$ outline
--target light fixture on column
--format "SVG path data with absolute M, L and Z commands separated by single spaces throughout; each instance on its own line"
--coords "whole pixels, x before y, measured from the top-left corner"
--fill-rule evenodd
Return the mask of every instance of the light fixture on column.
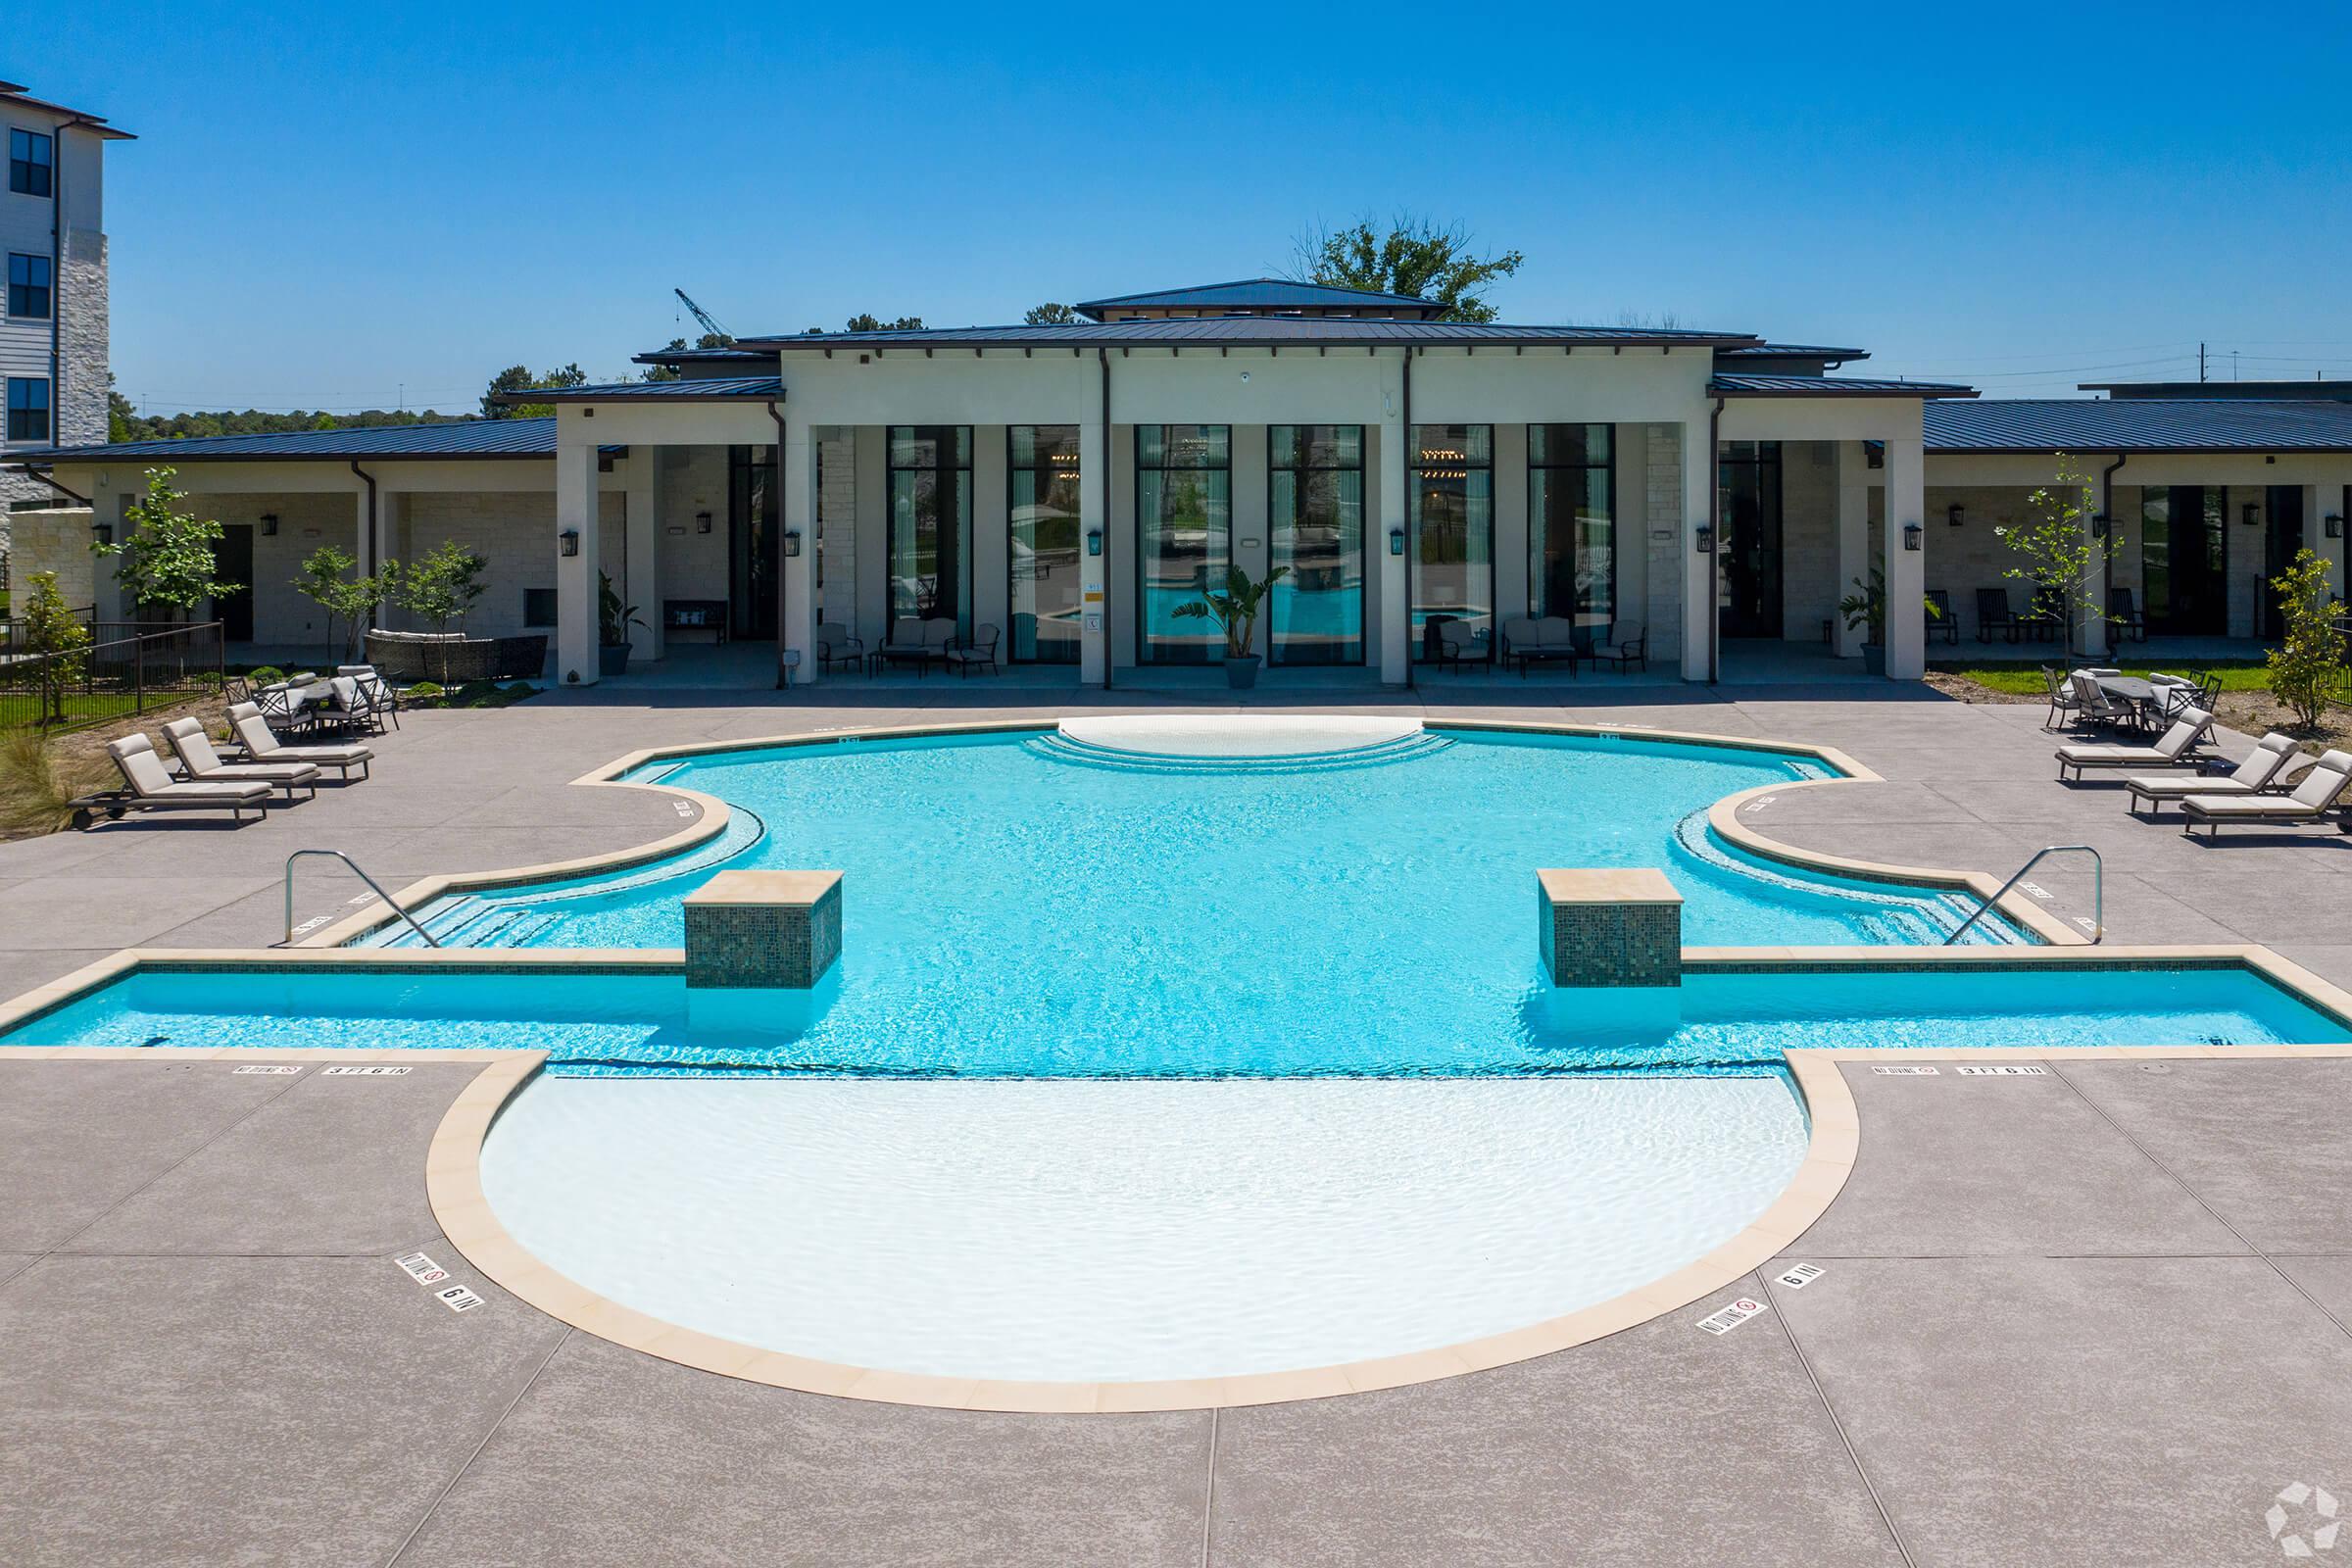
M 787 529 L 784 533 L 784 555 L 788 558 L 798 559 L 802 553 L 802 531 L 798 529 Z
M 1393 527 L 1390 531 L 1390 554 L 1395 557 L 1402 557 L 1405 553 L 1405 530 L 1401 527 Z
M 1923 549 L 1924 529 L 1921 524 L 1915 522 L 1905 524 L 1903 528 L 1903 545 L 1906 552 L 1918 552 Z
M 712 514 L 709 510 L 696 513 L 697 533 L 707 535 L 712 532 L 713 522 Z
M 565 529 L 559 534 L 560 556 L 570 558 L 579 556 L 580 535 L 577 529 Z
M 2241 505 L 2241 524 L 2248 526 L 2258 526 L 2261 521 L 2261 504 L 2249 501 Z
M 1966 518 L 1965 505 L 1961 503 L 1952 503 L 1947 509 L 1947 521 L 1952 528 L 1964 526 Z
M 279 516 L 274 514 L 263 514 L 260 518 L 263 536 L 273 537 L 279 533 Z
M 1103 531 L 1099 527 L 1087 529 L 1086 538 L 1087 554 L 1091 557 L 1102 557 L 1103 546 Z
M 2343 537 L 2344 518 L 2340 514 L 2331 513 L 2325 515 L 2323 521 L 2325 538 L 2339 539 Z
M 1714 550 L 1714 529 L 1709 525 L 1702 523 L 1695 529 L 1695 551 L 1701 554 L 1711 554 Z

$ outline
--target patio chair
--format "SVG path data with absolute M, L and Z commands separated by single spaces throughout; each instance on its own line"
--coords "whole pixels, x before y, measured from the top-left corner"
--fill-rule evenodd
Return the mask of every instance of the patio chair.
M 1948 590 L 1931 589 L 1926 592 L 1926 604 L 1934 607 L 1933 612 L 1922 610 L 1925 616 L 1925 637 L 1931 641 L 1940 635 L 1947 644 L 1956 646 L 1959 639 L 1959 629 L 1957 617 Z
M 2187 821 L 2183 832 L 2192 839 L 2199 824 L 2206 826 L 2209 840 L 2218 838 L 2218 828 L 2225 822 L 2243 824 L 2295 824 L 2322 821 L 2341 804 L 2347 787 L 2352 787 L 2352 756 L 2340 751 L 2328 751 L 2309 769 L 2289 795 L 2278 796 L 2198 795 L 2182 798 L 2180 805 Z M 2352 824 L 2338 823 L 2341 830 L 2352 831 Z
M 2110 590 L 2107 617 L 2110 624 L 2132 640 L 2143 642 L 2148 639 L 2144 618 L 2136 607 L 2134 590 L 2127 587 L 2119 587 Z
M 115 821 L 131 812 L 174 810 L 230 810 L 236 825 L 242 825 L 249 809 L 257 818 L 266 814 L 271 791 L 268 784 L 257 782 L 197 782 L 172 779 L 147 735 L 135 732 L 108 744 L 107 750 L 125 783 L 123 790 L 100 792 L 72 800 L 74 827 L 86 831 L 102 817 Z
M 1640 623 L 1626 623 L 1613 628 L 1608 641 L 1592 650 L 1592 656 L 1595 662 L 1608 662 L 1621 673 L 1630 672 L 1636 668 L 1646 669 L 1646 628 Z
M 1976 592 L 1978 641 L 1982 644 L 1992 642 L 1995 631 L 2003 633 L 2006 642 L 2013 644 L 2019 642 L 2022 623 L 2012 612 L 2005 590 L 1997 588 L 1979 588 Z
M 377 733 L 385 732 L 388 719 L 390 728 L 399 728 L 399 698 L 397 689 L 371 664 L 337 665 L 337 675 L 355 680 L 366 703 L 370 719 Z
M 2193 708 L 2182 712 L 2156 743 L 2146 746 L 2100 744 L 2067 744 L 2056 750 L 2060 780 L 2080 782 L 2084 770 L 2139 766 L 2159 767 L 2200 765 L 2192 752 L 2207 737 L 2212 721 L 2211 713 Z
M 2076 700 L 2077 723 L 2114 728 L 2138 730 L 2141 726 L 2138 709 L 2107 692 L 2099 682 L 2099 676 L 2110 671 L 2081 669 L 2071 673 L 2069 680 Z
M 1457 670 L 1474 666 L 1484 671 L 1491 670 L 1490 646 L 1482 626 L 1465 618 L 1447 615 L 1434 618 L 1426 625 L 1425 650 L 1431 662 Z
M 819 622 L 813 632 L 814 649 L 822 671 L 829 672 L 837 665 L 860 666 L 866 660 L 866 646 L 846 628 L 838 624 Z
M 2082 710 L 2082 702 L 2075 690 L 2072 678 L 2051 665 L 2040 667 L 2044 679 L 2049 710 L 2043 727 L 2047 731 L 2060 727 L 2062 719 L 2068 726 L 2077 722 Z
M 311 762 L 227 762 L 215 751 L 201 719 L 191 717 L 168 721 L 164 727 L 165 738 L 188 778 L 201 782 L 260 783 L 283 790 L 286 802 L 292 803 L 296 787 L 307 790 L 307 798 L 315 798 L 320 769 Z
M 2132 796 L 2127 808 L 2136 816 L 2144 804 L 2153 814 L 2164 803 L 2193 796 L 2216 797 L 2221 796 L 2243 797 L 2267 793 L 2278 787 L 2290 760 L 2299 754 L 2295 740 L 2275 731 L 2267 734 L 2231 771 L 2220 777 L 2197 777 L 2135 775 L 2124 780 Z
M 355 744 L 288 746 L 271 730 L 258 707 L 248 702 L 230 706 L 227 714 L 236 740 L 237 760 L 258 763 L 307 763 L 321 769 L 335 767 L 342 782 L 350 782 L 352 768 L 357 767 L 363 780 L 368 777 L 373 754 L 368 746 Z
M 949 647 L 943 656 L 945 662 L 962 676 L 967 676 L 976 668 L 982 668 L 993 674 L 998 668 L 999 628 L 991 623 L 976 626 L 973 637 L 967 645 Z

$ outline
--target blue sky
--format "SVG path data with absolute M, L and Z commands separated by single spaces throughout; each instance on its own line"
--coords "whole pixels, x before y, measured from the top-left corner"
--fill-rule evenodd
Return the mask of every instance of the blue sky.
M 1875 349 L 1875 371 L 1971 378 L 1992 395 L 2060 395 L 2078 380 L 2192 373 L 2196 341 L 2212 343 L 2216 374 L 2352 375 L 2352 15 L 2337 7 L 1727 8 L 1474 9 L 1456 25 L 1436 11 L 1070 8 L 544 5 L 266 8 L 106 1 L 15 16 L 0 74 L 140 133 L 108 155 L 118 382 L 145 408 L 468 406 L 498 367 L 577 362 L 601 377 L 681 331 L 675 284 L 743 335 L 907 312 L 939 326 L 1016 319 L 1030 304 L 1281 270 L 1304 226 L 1407 210 L 1460 222 L 1528 265 L 1492 296 L 1509 321 L 1617 321 L 1629 314 Z

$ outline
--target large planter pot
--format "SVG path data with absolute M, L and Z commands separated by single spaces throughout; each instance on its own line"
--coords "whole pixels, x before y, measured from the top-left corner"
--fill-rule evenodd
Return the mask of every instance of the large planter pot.
M 1868 674 L 1882 676 L 1886 674 L 1886 650 L 1883 645 L 1866 643 L 1862 649 L 1862 654 L 1865 669 Z
M 631 651 L 631 645 L 625 643 L 615 646 L 610 645 L 599 647 L 599 676 L 616 676 L 625 673 Z
M 1238 690 L 1253 689 L 1257 678 L 1260 662 L 1259 656 L 1250 655 L 1237 658 L 1229 657 L 1224 660 L 1224 666 L 1230 688 Z

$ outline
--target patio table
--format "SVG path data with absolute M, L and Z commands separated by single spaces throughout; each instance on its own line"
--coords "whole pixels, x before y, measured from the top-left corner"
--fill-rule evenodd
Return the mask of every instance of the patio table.
M 2151 723 L 2163 717 L 2163 690 L 2145 678 L 2120 675 L 2103 675 L 2096 678 L 2098 686 L 2109 695 L 2130 705 L 2143 723 Z

